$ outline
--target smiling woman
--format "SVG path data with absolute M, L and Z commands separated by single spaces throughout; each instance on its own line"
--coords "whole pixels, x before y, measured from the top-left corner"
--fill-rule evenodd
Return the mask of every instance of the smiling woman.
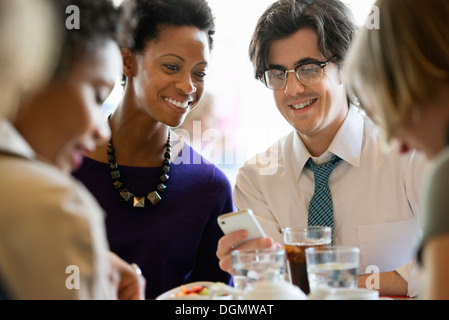
M 57 19 L 51 27 L 62 32 L 63 45 L 48 78 L 43 78 L 38 89 L 29 91 L 30 82 L 23 82 L 17 114 L 8 120 L 0 118 L 0 173 L 3 182 L 0 187 L 0 279 L 10 299 L 112 299 L 118 296 L 110 275 L 116 271 L 115 267 L 120 265 L 129 271 L 131 267 L 118 258 L 113 260 L 109 252 L 102 218 L 103 212 L 100 206 L 84 187 L 70 175 L 70 171 L 80 166 L 83 152 L 92 150 L 97 142 L 105 141 L 109 136 L 101 117 L 101 107 L 103 100 L 110 92 L 121 70 L 121 59 L 118 43 L 119 29 L 127 30 L 127 21 L 109 0 L 50 0 L 45 2 L 53 8 Z M 70 4 L 79 7 L 81 29 L 65 29 L 65 10 Z M 80 290 L 73 290 L 66 282 L 68 266 L 78 267 L 77 282 Z M 16 56 L 28 56 L 30 52 L 20 52 Z M 45 14 L 36 21 L 48 19 Z M 16 39 L 10 37 L 9 42 L 13 43 Z M 5 71 L 3 60 L 0 69 Z M 25 39 L 28 33 L 19 35 Z M 25 57 L 20 63 L 28 63 Z M 39 36 L 45 39 L 48 34 Z
M 206 79 L 207 85 L 204 92 L 210 97 L 207 101 L 203 100 L 193 114 L 187 115 L 181 130 L 174 130 L 179 134 L 184 133 L 183 137 L 197 150 L 202 152 L 203 156 L 223 170 L 233 185 L 238 168 L 252 155 L 265 150 L 268 145 L 290 132 L 291 127 L 273 106 L 271 93 L 265 89 L 262 84 L 254 79 L 252 66 L 248 58 L 248 49 L 252 31 L 260 15 L 275 0 L 207 0 L 216 18 L 216 32 L 214 36 L 214 49 L 211 53 Z M 346 0 L 344 1 L 353 12 L 357 23 L 361 28 L 365 23 L 366 17 L 370 14 L 374 0 Z M 120 101 L 123 88 L 117 85 L 103 107 L 105 119 L 114 110 Z M 208 123 L 214 122 L 214 126 L 210 127 Z M 114 0 L 120 3 L 124 0 Z
M 28 140 L 31 145 L 40 155 L 56 165 L 61 169 L 68 173 L 82 165 L 82 153 L 93 151 L 98 143 L 104 142 L 108 135 L 108 131 L 102 123 L 100 106 L 111 91 L 121 68 L 120 54 L 117 44 L 111 40 L 96 50 L 89 61 L 72 62 L 71 69 L 64 77 L 63 81 L 51 82 L 46 88 L 35 95 L 32 107 L 27 108 L 26 112 L 19 114 L 16 125 L 19 130 Z M 42 127 L 39 135 L 35 135 L 34 123 L 51 124 Z M 60 121 L 66 117 L 70 118 L 70 122 Z M 45 143 L 41 141 L 51 141 L 54 143 Z M 61 133 L 55 136 L 54 132 Z
M 127 86 L 124 92 L 132 86 L 135 91 L 134 104 L 143 106 L 151 117 L 171 127 L 176 127 L 180 125 L 189 111 L 194 108 L 201 98 L 204 91 L 204 81 L 209 59 L 209 46 L 206 34 L 196 27 L 188 26 L 167 26 L 159 29 L 159 36 L 164 39 L 177 39 L 177 41 L 168 41 L 155 43 L 146 47 L 141 54 L 137 55 L 129 49 L 124 49 L 125 68 L 124 72 L 128 80 Z M 167 90 L 166 87 L 173 82 L 175 78 L 174 86 L 176 90 Z M 169 113 L 164 111 L 167 105 L 173 112 Z M 161 100 L 167 102 L 161 104 Z
M 140 0 L 135 10 L 139 21 L 132 46 L 122 48 L 123 72 L 126 78 L 121 99 L 109 119 L 112 137 L 108 144 L 87 155 L 84 164 L 75 174 L 95 195 L 107 213 L 106 226 L 111 249 L 126 260 L 136 262 L 145 276 L 152 279 L 145 296 L 151 299 L 168 290 L 187 282 L 203 280 L 229 282 L 230 275 L 219 269 L 216 251 L 218 240 L 222 234 L 215 220 L 219 215 L 233 210 L 231 185 L 223 172 L 214 165 L 205 163 L 201 156 L 185 141 L 181 140 L 170 128 L 179 126 L 203 97 L 215 29 L 215 23 L 211 9 L 205 0 Z

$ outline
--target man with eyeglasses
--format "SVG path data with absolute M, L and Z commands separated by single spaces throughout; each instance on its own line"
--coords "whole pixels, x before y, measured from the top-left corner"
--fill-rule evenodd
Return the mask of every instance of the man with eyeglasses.
M 233 246 L 247 237 L 245 229 L 221 237 L 217 251 L 221 268 L 232 273 L 231 254 L 233 249 L 277 247 L 282 243 L 282 229 L 291 226 L 308 227 L 314 218 L 321 224 L 329 210 L 320 204 L 312 205 L 315 196 L 316 180 L 313 171 L 315 167 L 327 167 L 329 176 L 327 186 L 331 207 L 330 225 L 333 229 L 333 244 L 358 246 L 360 250 L 359 285 L 379 289 L 381 295 L 415 295 L 417 282 L 413 260 L 415 245 L 419 237 L 418 210 L 420 189 L 426 164 L 424 156 L 413 152 L 403 156 L 393 146 L 385 146 L 374 123 L 351 104 L 346 92 L 341 69 L 356 29 L 351 12 L 340 0 L 281 0 L 272 4 L 259 19 L 250 44 L 250 58 L 253 63 L 256 77 L 272 90 L 277 109 L 295 130 L 274 144 L 265 152 L 247 161 L 238 173 L 234 194 L 234 201 L 238 209 L 251 208 L 269 237 L 250 240 L 238 246 Z M 267 154 L 278 156 L 275 170 L 265 170 L 272 164 L 265 161 Z M 378 283 L 370 272 L 379 272 Z

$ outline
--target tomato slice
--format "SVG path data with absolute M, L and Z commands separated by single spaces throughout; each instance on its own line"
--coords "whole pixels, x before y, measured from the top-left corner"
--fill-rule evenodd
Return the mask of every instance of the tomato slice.
M 192 286 L 186 289 L 185 294 L 199 293 L 200 292 L 204 289 L 204 286 L 197 285 L 193 285 L 195 286 Z

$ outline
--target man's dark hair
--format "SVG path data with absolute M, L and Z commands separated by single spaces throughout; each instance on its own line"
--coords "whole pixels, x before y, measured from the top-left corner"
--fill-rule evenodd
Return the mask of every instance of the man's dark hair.
M 351 11 L 340 0 L 281 0 L 272 4 L 263 14 L 259 19 L 254 32 L 250 43 L 249 52 L 250 59 L 253 64 L 256 79 L 261 79 L 266 67 L 266 56 L 271 45 L 274 41 L 285 38 L 293 34 L 299 30 L 309 28 L 316 32 L 318 39 L 318 47 L 320 51 L 327 60 L 336 57 L 331 61 L 340 66 L 347 53 L 356 30 L 356 26 Z

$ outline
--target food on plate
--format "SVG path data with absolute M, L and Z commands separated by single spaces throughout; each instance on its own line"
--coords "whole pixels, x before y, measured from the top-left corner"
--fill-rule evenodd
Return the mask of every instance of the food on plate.
M 177 297 L 180 296 L 185 296 L 192 295 L 190 296 L 197 295 L 207 295 L 209 294 L 209 290 L 207 287 L 198 285 L 195 285 L 188 288 L 186 286 L 182 285 L 181 287 L 180 285 L 180 290 L 173 295 Z
M 208 296 L 210 293 L 210 288 L 209 286 L 201 285 L 190 285 L 192 286 L 185 285 L 181 285 L 178 291 L 174 293 L 174 297 L 191 296 Z M 215 287 L 223 287 L 223 289 L 226 285 L 224 283 L 218 282 L 212 285 L 216 291 L 218 289 Z M 229 294 L 225 292 L 224 292 L 220 296 L 225 296 Z
M 172 289 L 162 294 L 155 299 L 159 300 L 231 300 L 235 299 L 241 295 L 241 290 L 228 285 L 222 282 L 199 281 L 197 282 L 188 283 Z

